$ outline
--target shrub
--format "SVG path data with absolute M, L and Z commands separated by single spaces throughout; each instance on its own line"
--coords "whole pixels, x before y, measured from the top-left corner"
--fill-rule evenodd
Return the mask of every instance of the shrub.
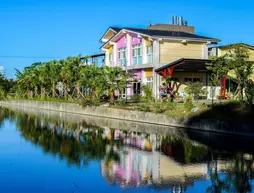
M 164 113 L 167 109 L 167 107 L 164 102 L 156 101 L 158 102 L 156 102 L 153 104 L 154 112 L 157 113 Z
M 246 85 L 245 93 L 247 100 L 247 104 L 251 107 L 252 107 L 254 98 L 254 82 L 251 80 L 249 80 Z
M 206 97 L 208 93 L 208 92 L 206 88 L 203 88 L 203 84 L 198 82 L 190 84 L 185 88 L 185 92 L 190 95 L 196 100 L 200 99 L 201 98 L 206 98 Z
M 191 96 L 187 96 L 186 99 L 185 104 L 184 102 L 184 107 L 187 112 L 189 112 L 193 109 L 194 105 L 193 104 L 192 97 Z
M 133 102 L 139 102 L 141 100 L 142 96 L 139 94 L 135 94 L 137 95 L 134 95 L 129 99 Z
M 142 104 L 138 106 L 137 105 L 137 110 L 145 112 L 151 112 L 151 106 L 150 105 L 146 103 L 147 104 Z
M 127 106 L 126 101 L 126 100 L 121 98 L 121 100 L 120 98 L 117 102 L 117 105 L 122 106 Z
M 151 101 L 154 99 L 153 95 L 152 90 L 149 86 L 145 85 L 142 86 L 142 91 L 143 91 L 145 96 L 144 97 L 145 101 L 148 101 L 146 102 Z
M 176 108 L 176 103 L 174 103 L 176 102 L 167 101 L 163 102 L 164 104 L 167 108 L 167 110 L 175 110 Z
M 81 106 L 85 107 L 90 106 L 99 106 L 100 104 L 100 103 L 99 99 L 95 98 L 93 98 L 90 96 L 86 96 L 81 102 Z

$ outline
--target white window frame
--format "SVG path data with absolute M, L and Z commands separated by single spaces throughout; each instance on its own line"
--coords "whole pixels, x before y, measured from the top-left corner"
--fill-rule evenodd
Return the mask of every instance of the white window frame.
M 143 60 L 142 62 L 142 42 L 141 44 L 137 44 L 132 46 L 132 59 L 133 61 L 132 60 L 133 65 L 137 65 L 142 64 Z
M 126 47 L 122 48 L 119 48 L 118 51 L 118 62 L 119 66 L 126 66 L 127 64 L 127 60 L 126 53 L 127 55 Z
M 153 45 L 149 46 L 146 47 L 147 51 L 147 63 L 153 63 Z
M 147 86 L 149 86 L 149 88 L 153 89 L 153 77 L 148 77 L 147 76 L 146 81 Z

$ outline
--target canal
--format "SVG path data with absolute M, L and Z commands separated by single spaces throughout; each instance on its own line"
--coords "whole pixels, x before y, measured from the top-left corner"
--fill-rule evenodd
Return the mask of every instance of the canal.
M 254 185 L 254 163 L 254 142 L 253 138 L 206 132 L 184 130 L 146 125 L 135 123 L 89 117 L 59 113 L 41 112 L 21 109 L 13 110 L 0 108 L 0 192 L 6 193 L 21 192 L 30 193 L 59 192 L 63 193 L 104 192 L 138 192 L 142 193 L 149 192 L 170 192 L 174 193 L 189 192 L 242 192 L 252 192 Z

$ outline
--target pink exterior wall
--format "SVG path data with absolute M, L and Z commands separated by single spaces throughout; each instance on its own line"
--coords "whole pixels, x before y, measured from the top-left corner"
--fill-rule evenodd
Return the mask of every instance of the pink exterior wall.
M 118 61 L 118 50 L 119 48 L 123 48 L 126 47 L 126 40 L 127 40 L 126 36 L 124 36 L 116 42 L 116 54 L 115 52 L 116 56 L 116 63 L 115 61 L 116 66 L 119 66 Z
M 116 44 L 117 44 L 117 49 L 126 47 L 126 36 L 123 36 L 122 38 L 118 40 Z

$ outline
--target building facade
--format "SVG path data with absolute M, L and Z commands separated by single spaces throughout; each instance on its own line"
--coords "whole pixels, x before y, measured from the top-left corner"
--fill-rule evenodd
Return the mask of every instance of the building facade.
M 157 24 L 153 26 L 150 26 L 146 29 L 110 27 L 101 38 L 100 42 L 104 44 L 100 49 L 105 52 L 105 65 L 110 66 L 118 66 L 133 75 L 133 82 L 128 86 L 127 90 L 121 93 L 122 97 L 129 97 L 135 94 L 142 94 L 142 85 L 147 85 L 152 88 L 155 96 L 159 98 L 159 88 L 162 84 L 165 78 L 158 72 L 155 70 L 184 58 L 195 59 L 198 61 L 208 59 L 208 45 L 215 44 L 220 41 L 218 39 L 195 35 L 193 26 L 185 26 L 162 24 Z M 192 71 L 176 70 L 171 76 L 176 93 L 179 93 L 183 91 L 187 83 L 192 82 L 203 82 L 204 86 L 208 86 L 210 82 L 207 82 L 207 72 L 199 71 L 196 68 L 196 71 Z

